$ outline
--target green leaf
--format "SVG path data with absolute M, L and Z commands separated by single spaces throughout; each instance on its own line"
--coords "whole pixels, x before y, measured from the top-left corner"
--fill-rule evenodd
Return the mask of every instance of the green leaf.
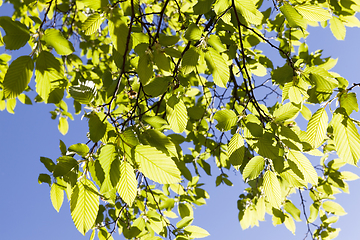
M 183 74 L 186 75 L 190 73 L 194 70 L 198 63 L 199 55 L 200 57 L 199 51 L 197 48 L 191 47 L 187 50 L 183 56 L 182 62 L 181 65 Z
M 81 82 L 80 85 L 76 85 L 72 86 L 69 87 L 69 92 L 71 96 L 76 101 L 82 104 L 90 104 L 94 99 L 97 93 L 95 84 L 91 81 L 87 81 L 85 82 Z
M 75 144 L 71 145 L 68 149 L 69 152 L 74 152 L 78 154 L 80 156 L 85 157 L 89 152 L 89 148 L 86 144 L 80 143 Z
M 169 157 L 155 148 L 147 145 L 140 145 L 135 148 L 135 158 L 140 167 L 140 171 L 147 177 L 152 180 L 159 183 L 164 184 L 178 183 L 181 180 L 180 173 L 174 161 Z
M 77 182 L 72 192 L 70 201 L 70 205 L 71 215 L 74 223 L 76 227 L 83 235 L 92 228 L 96 219 L 99 207 L 99 202 L 98 191 L 95 186 L 89 179 L 84 179 L 78 182 Z
M 267 199 L 272 207 L 279 209 L 281 205 L 282 200 L 280 183 L 275 173 L 269 170 L 265 172 L 264 177 L 263 188 L 264 186 L 264 192 Z
M 153 129 L 149 129 L 144 132 L 143 135 L 145 135 L 146 139 L 149 143 L 151 146 L 155 147 L 167 155 L 171 157 L 178 157 L 177 150 L 175 145 L 170 139 L 170 138 L 161 132 L 157 130 Z
M 153 70 L 153 65 L 148 54 L 145 54 L 139 57 L 139 58 L 137 70 L 140 81 L 143 85 L 146 85 L 152 77 L 154 73 Z
M 336 215 L 342 216 L 347 214 L 341 205 L 335 202 L 331 201 L 327 201 L 323 202 L 323 205 L 322 205 L 325 211 Z
M 185 226 L 184 231 L 188 232 L 191 238 L 202 238 L 206 237 L 210 235 L 206 230 L 201 228 L 197 226 L 190 225 L 186 227 Z
M 114 144 L 107 144 L 103 146 L 102 146 L 100 150 L 100 153 L 98 159 L 101 166 L 105 174 L 106 177 L 110 172 L 111 165 L 118 155 L 116 148 Z
M 285 205 L 284 203 L 284 208 L 286 211 L 287 212 L 297 221 L 302 221 L 300 217 L 301 213 L 301 212 L 290 200 L 286 200 Z
M 194 218 L 189 216 L 187 216 L 183 218 L 178 222 L 176 223 L 176 227 L 180 229 L 185 227 L 191 224 L 192 223 Z
M 164 54 L 163 50 L 155 50 L 153 53 L 153 58 L 155 63 L 159 69 L 166 71 L 170 71 L 170 58 L 169 58 Z
M 173 36 L 168 36 L 163 34 L 159 34 L 159 43 L 163 46 L 170 46 L 174 45 L 178 42 L 180 38 L 177 36 L 171 35 Z
M 51 187 L 50 194 L 50 196 L 53 206 L 58 213 L 62 205 L 64 197 L 64 193 L 63 189 L 61 189 L 57 183 L 53 183 Z
M 138 183 L 136 178 L 135 175 L 133 167 L 126 161 L 122 161 L 120 167 L 120 180 L 117 186 L 117 191 L 124 202 L 128 204 L 129 207 L 131 207 L 134 201 L 137 194 L 137 185 Z
M 334 16 L 330 19 L 329 24 L 330 22 L 330 27 L 331 31 L 336 39 L 339 40 L 344 40 L 346 35 L 346 29 L 343 23 L 338 17 Z
M 208 47 L 206 52 L 205 53 L 205 59 L 208 67 L 213 76 L 213 80 L 216 85 L 220 87 L 226 88 L 227 82 L 228 82 L 230 77 L 229 68 L 226 62 L 220 54 L 214 49 L 210 47 Z
M 3 83 L 4 94 L 5 98 L 9 99 L 14 98 L 21 94 L 27 87 L 29 83 L 32 76 L 34 65 L 32 58 L 28 56 L 21 56 L 12 62 L 9 67 L 5 75 Z
M 244 180 L 248 178 L 250 180 L 252 180 L 258 177 L 263 170 L 264 170 L 265 164 L 264 158 L 260 156 L 255 156 L 247 163 L 243 171 L 243 178 Z
M 176 133 L 182 133 L 185 129 L 188 121 L 188 117 L 187 110 L 185 105 L 181 99 L 177 99 L 176 96 L 172 96 L 167 102 L 166 106 L 167 120 L 169 122 L 171 129 L 172 130 Z
M 317 219 L 319 210 L 319 206 L 318 203 L 314 202 L 316 203 L 314 203 L 311 205 L 310 206 L 310 215 L 307 220 L 309 222 L 307 223 L 311 223 L 313 222 Z
M 185 38 L 190 41 L 198 41 L 202 36 L 202 32 L 198 26 L 194 23 L 191 23 L 188 27 L 185 33 Z
M 238 133 L 237 133 L 233 135 L 228 144 L 228 149 L 229 159 L 231 163 L 235 168 L 238 171 L 243 161 L 245 150 L 244 144 L 244 140 L 240 134 Z
M 47 174 L 39 174 L 38 181 L 39 184 L 42 184 L 44 181 L 44 183 L 48 183 L 50 187 L 51 185 L 51 177 Z
M 231 110 L 227 109 L 223 109 L 218 111 L 214 114 L 214 119 L 217 120 L 218 124 L 217 122 L 216 128 L 224 132 L 229 130 L 235 125 L 236 125 L 238 118 L 235 112 Z
M 235 7 L 236 9 L 248 22 L 256 25 L 260 25 L 263 17 L 262 13 L 257 9 L 254 1 L 248 0 L 235 0 Z
M 66 86 L 67 82 L 64 78 L 64 69 L 59 60 L 54 57 L 51 53 L 46 51 L 42 51 L 39 55 L 36 61 L 35 75 L 36 85 L 36 91 L 39 95 L 44 101 L 46 103 L 50 102 L 55 103 L 59 103 L 62 98 L 62 94 L 61 97 L 56 99 L 56 93 L 55 89 L 59 89 L 63 92 Z
M 109 22 L 108 26 L 110 38 L 115 48 L 120 54 L 122 56 L 125 54 L 126 46 L 127 41 L 128 43 L 128 39 L 129 29 L 125 22 L 121 18 L 117 18 L 115 19 L 111 19 Z M 128 51 L 131 49 L 132 45 L 132 41 L 129 41 L 128 47 Z
M 107 6 L 108 2 L 107 0 L 80 0 L 76 2 L 81 2 L 86 7 L 88 7 L 92 9 L 93 10 L 97 10 L 101 8 L 103 8 Z
M 299 27 L 305 30 L 307 25 L 306 20 L 302 17 L 304 16 L 300 15 L 298 11 L 290 5 L 286 3 L 284 5 L 280 7 L 280 10 L 284 15 L 290 27 Z
M 347 93 L 341 94 L 340 99 L 339 97 L 340 107 L 343 107 L 346 111 L 349 116 L 352 112 L 354 109 L 357 113 L 359 110 L 359 108 L 356 96 L 356 93 L 350 92 L 352 93 Z
M 0 25 L 4 30 L 6 34 L 3 38 L 3 40 L 5 44 L 5 48 L 11 50 L 16 50 L 22 47 L 29 41 L 30 37 L 30 33 L 27 27 L 23 24 L 18 21 L 14 21 L 9 17 L 5 16 L 1 16 L 0 19 Z
M 328 125 L 328 117 L 325 108 L 319 108 L 313 115 L 309 121 L 307 127 L 307 134 L 306 132 L 307 141 L 313 148 L 317 148 L 322 144 L 324 139 L 326 136 L 326 132 Z
M 360 157 L 360 136 L 354 124 L 351 120 L 346 114 L 345 110 L 342 108 L 340 108 L 335 111 L 333 118 L 331 122 L 334 130 L 334 137 L 337 153 L 342 160 L 352 165 L 356 165 Z
M 49 172 L 53 172 L 54 169 L 56 165 L 55 164 L 50 158 L 42 157 L 40 157 L 40 161 L 42 162 Z
M 318 6 L 312 5 L 299 5 L 295 6 L 295 8 L 304 18 L 310 21 L 325 21 L 329 20 L 332 16 L 331 16 L 330 12 Z
M 69 127 L 68 123 L 67 118 L 63 117 L 59 117 L 58 129 L 62 135 L 66 135 L 68 131 Z
M 53 174 L 54 177 L 64 176 L 65 175 L 71 171 L 74 168 L 78 166 L 78 162 L 72 157 L 68 156 L 62 156 L 57 159 L 57 163 L 58 162 L 54 169 Z
M 280 106 L 279 108 L 275 110 L 273 114 L 275 118 L 275 122 L 280 122 L 282 121 L 294 119 L 297 115 L 299 113 L 300 109 L 299 107 L 290 102 Z
M 287 157 L 290 162 L 290 163 L 294 163 L 303 176 L 303 179 L 307 182 L 313 185 L 317 185 L 318 181 L 318 176 L 313 166 L 309 160 L 300 152 L 293 150 L 289 150 Z M 292 165 L 290 165 L 295 173 L 294 169 Z
M 42 40 L 46 42 L 46 44 L 47 44 L 54 48 L 59 55 L 68 55 L 75 51 L 75 50 L 71 42 L 64 38 L 60 31 L 56 29 L 50 28 L 51 29 L 47 29 L 44 34 Z
M 215 1 L 213 0 L 200 0 L 193 6 L 194 14 L 198 15 L 203 14 L 204 14 L 210 11 L 212 4 Z
M 92 112 L 89 116 L 89 123 L 88 121 L 90 136 L 90 140 L 94 141 L 92 142 L 97 142 L 105 135 L 106 129 L 106 123 L 102 122 L 99 117 L 95 112 Z
M 93 13 L 95 14 L 90 15 L 82 25 L 81 28 L 84 32 L 85 30 L 85 35 L 91 35 L 97 31 L 100 27 L 103 21 L 103 17 L 99 14 L 97 13 Z

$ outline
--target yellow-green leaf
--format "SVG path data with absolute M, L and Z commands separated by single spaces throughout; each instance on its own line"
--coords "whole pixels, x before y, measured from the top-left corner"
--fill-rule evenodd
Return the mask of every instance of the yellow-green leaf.
M 247 177 L 250 180 L 257 178 L 264 169 L 265 163 L 264 158 L 260 156 L 255 156 L 247 163 L 243 171 L 243 177 L 244 181 Z
M 292 119 L 296 117 L 300 110 L 300 108 L 292 103 L 290 102 L 281 106 L 277 109 L 275 110 L 273 114 L 275 118 L 275 122 L 279 122 Z
M 261 24 L 261 23 L 263 16 L 263 15 L 257 8 L 254 1 L 248 0 L 235 0 L 235 7 L 238 12 L 250 23 L 257 25 Z
M 85 30 L 85 35 L 90 35 L 96 32 L 99 28 L 103 21 L 103 17 L 99 14 L 97 13 L 93 13 L 95 14 L 90 15 L 82 25 L 81 28 L 84 32 Z
M 331 16 L 330 12 L 318 6 L 312 5 L 298 5 L 294 8 L 306 19 L 312 21 L 325 21 L 330 19 L 331 17 Z
M 117 186 L 117 191 L 125 203 L 127 203 L 129 207 L 131 206 L 137 194 L 137 182 L 134 171 L 133 167 L 126 161 L 122 161 L 122 162 L 120 166 L 120 180 Z
M 229 159 L 231 163 L 235 168 L 238 171 L 243 161 L 245 149 L 244 144 L 244 140 L 240 134 L 239 133 L 235 133 L 231 139 L 228 144 L 228 147 Z
M 335 111 L 334 116 L 331 122 L 333 126 L 334 132 L 334 137 L 337 153 L 341 159 L 350 164 L 356 165 L 360 157 L 360 136 L 354 124 L 350 118 L 346 114 L 345 109 L 341 108 Z
M 59 130 L 61 134 L 66 135 L 68 131 L 69 127 L 68 123 L 67 118 L 63 117 L 60 117 L 59 120 L 58 126 L 58 130 Z
M 14 98 L 21 94 L 27 87 L 29 83 L 32 76 L 34 65 L 32 58 L 28 56 L 21 56 L 12 62 L 9 67 L 5 75 L 3 83 L 4 93 L 5 98 Z
M 325 108 L 319 108 L 313 115 L 309 121 L 307 126 L 307 130 L 306 134 L 307 138 L 307 142 L 310 143 L 313 148 L 317 148 L 321 145 L 323 141 L 326 136 L 326 130 L 328 126 L 328 117 Z
M 206 237 L 210 235 L 206 230 L 197 226 L 196 226 L 191 225 L 186 227 L 185 226 L 184 231 L 188 232 L 191 238 L 202 238 Z
M 341 205 L 335 202 L 331 201 L 325 201 L 322 205 L 325 211 L 336 215 L 342 216 L 347 214 Z
M 279 209 L 281 205 L 282 200 L 280 183 L 279 182 L 275 173 L 269 170 L 265 172 L 263 186 L 264 184 L 264 192 L 267 199 L 272 207 Z
M 172 96 L 167 102 L 166 106 L 167 118 L 168 121 L 172 130 L 176 133 L 181 133 L 185 130 L 188 120 L 188 116 L 186 107 L 184 103 L 181 99 L 178 99 L 174 96 Z
M 218 122 L 216 126 L 220 131 L 227 131 L 231 129 L 237 122 L 238 118 L 234 111 L 227 109 L 223 109 L 218 111 L 214 114 L 214 119 Z
M 140 145 L 135 148 L 135 158 L 137 163 L 140 167 L 140 170 L 145 176 L 154 181 L 162 184 L 166 184 L 177 183 L 181 181 L 180 172 L 175 163 L 172 159 L 165 154 L 153 147 L 146 145 Z
M 286 3 L 284 5 L 280 7 L 280 10 L 284 15 L 290 27 L 299 27 L 303 29 L 306 29 L 307 24 L 305 19 L 304 19 L 302 15 L 300 15 L 298 11 L 290 5 Z
M 64 197 L 64 192 L 57 183 L 53 183 L 51 187 L 50 194 L 50 196 L 53 206 L 58 213 L 62 205 Z
M 44 41 L 49 45 L 54 48 L 59 55 L 68 55 L 75 51 L 73 46 L 72 43 L 65 38 L 63 36 L 60 31 L 56 29 L 51 28 L 46 30 L 42 39 Z
M 213 76 L 213 80 L 216 85 L 220 87 L 226 88 L 227 83 L 229 80 L 230 75 L 229 70 L 229 68 L 226 62 L 220 54 L 219 52 L 214 49 L 210 47 L 208 47 L 206 52 L 205 55 L 205 59 L 208 67 L 211 72 L 212 72 Z
M 330 19 L 330 28 L 334 36 L 337 40 L 344 40 L 346 35 L 346 29 L 343 23 L 338 17 L 334 16 Z
M 72 191 L 70 203 L 71 216 L 76 227 L 83 235 L 92 228 L 96 219 L 99 207 L 99 200 L 98 191 L 95 186 L 89 179 L 84 179 L 78 182 L 77 182 L 75 186 Z
M 288 154 L 287 155 L 288 159 L 290 162 L 288 163 L 294 163 L 303 176 L 303 179 L 307 182 L 313 185 L 317 185 L 318 181 L 318 176 L 313 166 L 309 160 L 300 152 L 293 150 L 289 150 Z M 294 170 L 292 165 L 292 169 L 296 174 L 296 170 Z

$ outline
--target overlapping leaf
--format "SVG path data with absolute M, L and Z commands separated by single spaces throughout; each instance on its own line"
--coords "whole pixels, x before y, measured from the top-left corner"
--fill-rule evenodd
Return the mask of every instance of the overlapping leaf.
M 54 208 L 55 208 L 58 213 L 62 205 L 64 197 L 64 192 L 58 184 L 54 183 L 51 185 L 50 196 L 51 200 Z
M 124 202 L 128 204 L 128 206 L 131 206 L 137 194 L 137 182 L 134 171 L 133 167 L 126 161 L 122 161 L 121 165 L 120 166 L 120 180 L 117 186 L 117 191 Z
M 218 111 L 214 114 L 214 119 L 218 122 L 216 126 L 220 131 L 227 131 L 231 129 L 237 122 L 238 118 L 234 111 L 227 109 L 223 109 Z
M 140 145 L 135 148 L 135 154 L 136 162 L 140 165 L 140 170 L 145 176 L 154 181 L 160 183 L 164 184 L 177 183 L 181 180 L 180 176 L 180 172 L 177 167 L 174 161 L 169 157 L 165 154 L 153 147 L 146 145 Z
M 343 108 L 339 108 L 339 109 L 335 111 L 334 116 L 331 122 L 334 130 L 334 138 L 337 152 L 340 158 L 342 158 L 346 162 L 350 164 L 356 165 L 360 157 L 360 136 L 354 124 L 348 116 Z
M 282 200 L 281 189 L 279 181 L 275 173 L 269 170 L 265 172 L 264 177 L 264 183 L 263 181 L 264 191 L 265 195 L 271 206 L 279 209 L 281 205 Z
M 59 30 L 50 28 L 46 30 L 42 39 L 44 41 L 49 45 L 54 48 L 59 55 L 68 55 L 75 51 L 75 50 L 71 42 L 64 38 L 64 37 Z
M 263 157 L 259 156 L 255 156 L 247 163 L 243 171 L 243 178 L 246 179 L 252 180 L 258 177 L 263 170 L 264 170 L 265 162 Z
M 4 30 L 6 34 L 3 38 L 3 40 L 5 44 L 5 48 L 11 50 L 16 50 L 22 47 L 27 43 L 30 38 L 30 33 L 26 26 L 18 21 L 13 21 L 10 17 L 6 16 L 1 16 L 0 19 L 0 25 Z
M 70 205 L 71 215 L 74 223 L 77 229 L 84 235 L 89 230 L 93 227 L 98 212 L 99 206 L 99 199 L 98 192 L 95 186 L 89 179 L 84 179 L 76 183 L 71 195 Z
M 85 35 L 90 35 L 96 32 L 99 28 L 103 21 L 103 17 L 99 14 L 97 13 L 93 13 L 95 14 L 90 15 L 82 25 L 81 27 L 84 32 L 85 30 Z
M 287 157 L 291 164 L 292 163 L 293 163 L 297 166 L 290 165 L 292 168 L 292 170 L 299 175 L 303 175 L 299 177 L 303 178 L 306 182 L 307 182 L 313 185 L 317 185 L 318 181 L 318 176 L 313 166 L 309 160 L 300 152 L 293 150 L 289 150 Z M 298 170 L 302 173 L 300 174 L 297 173 L 297 169 Z
M 178 99 L 174 96 L 172 96 L 167 102 L 166 106 L 167 118 L 168 121 L 172 130 L 176 133 L 182 133 L 185 129 L 188 121 L 188 117 L 187 110 L 185 105 L 181 99 Z
M 313 115 L 309 121 L 307 127 L 307 140 L 311 145 L 314 148 L 318 148 L 321 144 L 326 136 L 326 131 L 328 123 L 328 117 L 325 108 L 319 108 Z
M 5 75 L 4 82 L 3 80 L 4 94 L 5 98 L 14 98 L 21 94 L 25 90 L 29 83 L 32 76 L 34 65 L 32 58 L 28 56 L 21 56 L 12 62 L 9 67 Z
M 229 72 L 229 68 L 222 56 L 219 53 L 219 52 L 214 49 L 210 47 L 208 47 L 206 52 L 205 55 L 205 59 L 208 67 L 212 73 L 213 75 L 213 79 L 214 83 L 220 87 L 226 88 L 227 83 L 229 80 L 230 75 Z
M 238 170 L 240 167 L 243 161 L 245 149 L 244 144 L 244 140 L 240 134 L 239 133 L 235 133 L 229 142 L 228 145 L 228 149 L 229 159 L 232 165 Z

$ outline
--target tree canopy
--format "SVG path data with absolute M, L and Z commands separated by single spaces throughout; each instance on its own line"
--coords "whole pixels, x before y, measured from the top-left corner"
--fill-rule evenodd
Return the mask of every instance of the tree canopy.
M 307 237 L 314 239 L 334 239 L 339 233 L 336 223 L 339 217 L 346 214 L 345 209 L 336 202 L 335 195 L 349 190 L 347 182 L 359 178 L 356 174 L 341 169 L 345 164 L 356 165 L 360 157 L 360 137 L 357 127 L 360 123 L 350 115 L 359 108 L 354 90 L 360 83 L 352 83 L 331 70 L 338 60 L 322 55 L 322 51 L 309 52 L 306 41 L 308 26 L 328 28 L 337 40 L 345 39 L 346 27 L 360 27 L 360 22 L 355 15 L 360 9 L 360 0 L 291 0 L 287 1 L 237 0 L 166 0 L 162 1 L 142 0 L 7 0 L 15 8 L 12 17 L 0 16 L 0 45 L 7 50 L 19 50 L 27 44 L 32 48 L 24 55 L 13 59 L 6 53 L 0 54 L 0 109 L 13 113 L 18 101 L 24 104 L 41 102 L 55 106 L 50 116 L 58 121 L 58 130 L 65 135 L 69 130 L 68 120 L 73 120 L 73 113 L 80 114 L 87 119 L 88 128 L 87 141 L 68 146 L 60 140 L 60 156 L 55 160 L 45 157 L 39 158 L 49 172 L 39 174 L 38 182 L 50 185 L 50 199 L 56 211 L 60 210 L 66 194 L 75 227 L 83 234 L 92 231 L 91 238 L 111 239 L 114 232 L 120 232 L 126 239 L 193 239 L 209 236 L 208 231 L 193 224 L 195 206 L 203 205 L 209 197 L 201 178 L 204 174 L 211 175 L 213 166 L 219 168 L 221 173 L 213 179 L 217 186 L 232 184 L 228 176 L 235 171 L 247 186 L 244 193 L 239 192 L 238 207 L 240 225 L 244 229 L 259 225 L 270 214 L 274 225 L 284 224 L 295 235 L 296 221 L 307 225 Z M 295 194 L 300 196 L 302 206 L 296 206 L 289 197 Z M 36 98 L 30 99 L 28 92 L 36 92 Z

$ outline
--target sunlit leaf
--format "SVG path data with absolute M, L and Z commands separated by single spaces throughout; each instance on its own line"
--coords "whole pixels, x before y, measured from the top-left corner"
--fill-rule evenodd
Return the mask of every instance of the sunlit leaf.
M 347 214 L 341 205 L 335 202 L 331 201 L 325 201 L 322 206 L 323 206 L 324 210 L 330 213 L 332 213 L 336 215 L 342 216 Z
M 229 72 L 229 68 L 222 56 L 218 53 L 215 49 L 208 47 L 206 52 L 205 55 L 205 59 L 207 63 L 207 65 L 209 69 L 212 73 L 213 75 L 213 79 L 214 83 L 220 87 L 226 88 L 227 83 L 229 80 L 230 75 Z
M 137 194 L 137 182 L 134 171 L 133 167 L 127 162 L 123 160 L 120 166 L 120 180 L 117 187 L 117 191 L 124 202 L 131 206 Z
M 313 115 L 309 121 L 307 127 L 307 141 L 311 144 L 313 148 L 317 148 L 321 145 L 323 141 L 326 136 L 326 131 L 328 123 L 328 117 L 325 108 L 319 108 Z
M 271 205 L 272 206 L 279 209 L 281 205 L 282 202 L 281 189 L 279 181 L 277 178 L 276 174 L 273 172 L 268 170 L 268 171 L 265 172 L 264 177 L 264 183 L 263 181 L 264 188 L 264 192 L 267 199 Z
M 303 179 L 307 182 L 313 185 L 317 185 L 318 181 L 318 176 L 313 166 L 309 160 L 300 152 L 293 150 L 289 150 L 288 154 L 287 156 L 290 162 L 295 164 L 294 168 L 296 168 L 300 171 L 303 176 Z M 292 166 L 293 171 L 296 173 L 296 171 L 295 171 Z
M 180 176 L 180 172 L 177 167 L 174 161 L 163 153 L 153 147 L 140 145 L 135 148 L 135 154 L 136 162 L 140 165 L 140 170 L 145 176 L 154 181 L 160 183 L 165 184 L 176 183 L 181 180 Z
M 181 133 L 185 130 L 187 123 L 188 119 L 187 110 L 185 105 L 181 99 L 177 99 L 174 95 L 167 102 L 166 108 L 167 114 L 167 119 L 169 123 L 172 130 L 176 133 Z
M 95 186 L 91 181 L 87 179 L 83 179 L 77 183 L 72 192 L 70 203 L 71 216 L 76 227 L 83 236 L 89 230 L 93 227 L 94 222 L 95 222 L 99 207 L 99 199 L 98 192 Z
M 62 205 L 64 197 L 64 193 L 63 189 L 60 188 L 58 184 L 54 183 L 53 183 L 51 187 L 50 194 L 51 199 L 53 206 L 58 213 Z
M 68 55 L 75 51 L 75 50 L 71 42 L 64 38 L 64 37 L 59 30 L 51 28 L 46 30 L 42 39 L 44 41 L 49 45 L 54 48 L 59 55 Z

